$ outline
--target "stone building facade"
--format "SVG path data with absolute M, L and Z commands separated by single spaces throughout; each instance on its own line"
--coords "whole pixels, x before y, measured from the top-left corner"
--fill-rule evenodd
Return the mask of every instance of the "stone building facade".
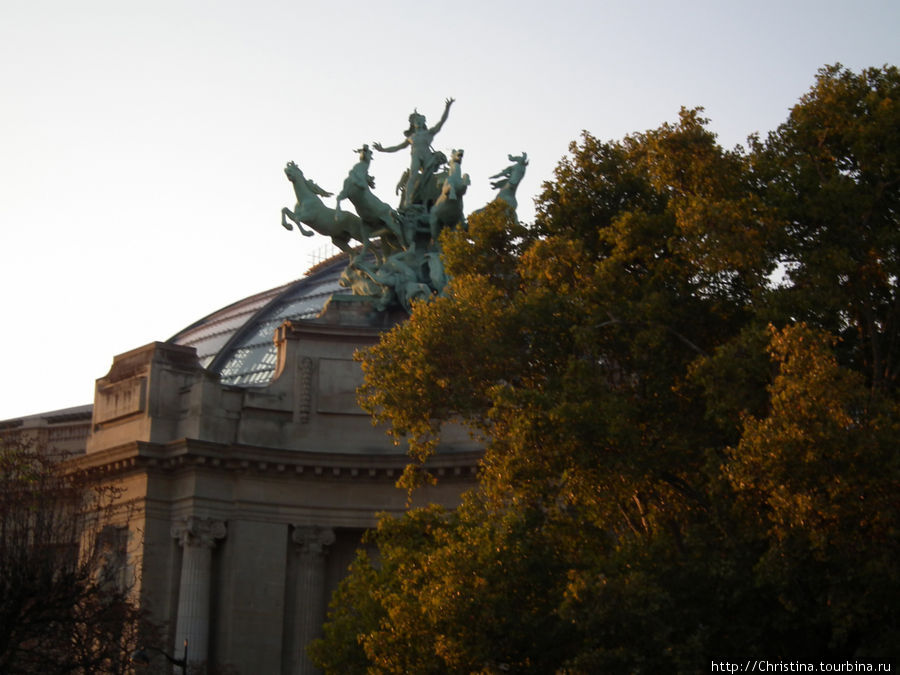
M 201 320 L 167 342 L 154 342 L 115 357 L 110 371 L 97 381 L 93 406 L 70 411 L 77 419 L 70 426 L 83 430 L 84 454 L 75 460 L 79 467 L 122 489 L 122 503 L 130 505 L 130 518 L 122 524 L 125 572 L 138 600 L 166 630 L 164 650 L 180 659 L 186 640 L 189 663 L 205 663 L 239 673 L 315 673 L 305 654 L 305 645 L 320 633 L 329 596 L 355 556 L 365 530 L 374 526 L 378 512 L 402 513 L 408 496 L 394 485 L 406 462 L 406 455 L 356 404 L 355 390 L 361 381 L 360 365 L 352 358 L 356 350 L 374 343 L 388 320 L 360 314 L 352 303 L 335 302 L 330 311 L 316 317 L 326 298 L 335 292 L 340 263 L 323 268 L 299 281 L 241 301 Z M 439 483 L 418 493 L 416 501 L 455 504 L 461 492 L 473 483 L 480 449 L 460 430 L 449 429 L 446 443 L 431 462 Z

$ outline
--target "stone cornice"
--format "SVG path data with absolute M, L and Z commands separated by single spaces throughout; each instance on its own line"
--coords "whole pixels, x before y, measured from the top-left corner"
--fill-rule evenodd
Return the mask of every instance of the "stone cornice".
M 128 475 L 151 471 L 170 472 L 186 470 L 197 470 L 250 473 L 280 478 L 293 477 L 306 479 L 395 481 L 410 461 L 406 454 L 347 454 L 274 449 L 240 445 L 231 445 L 188 439 L 182 439 L 165 444 L 134 442 L 78 457 L 69 461 L 70 469 L 93 475 Z M 474 480 L 482 452 L 438 452 L 425 466 L 440 479 L 470 482 Z

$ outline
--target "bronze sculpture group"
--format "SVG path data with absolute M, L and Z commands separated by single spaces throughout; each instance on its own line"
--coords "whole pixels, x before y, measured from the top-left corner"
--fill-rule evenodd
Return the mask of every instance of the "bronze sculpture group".
M 374 180 L 368 171 L 374 154 L 367 143 L 357 150 L 359 160 L 350 171 L 332 209 L 319 198 L 334 196 L 307 178 L 293 160 L 286 165 L 285 174 L 293 186 L 297 201 L 294 209 L 282 208 L 282 225 L 289 230 L 295 225 L 303 236 L 312 236 L 315 232 L 330 237 L 334 245 L 349 255 L 349 261 L 340 281 L 358 299 L 369 303 L 378 312 L 398 306 L 410 313 L 413 301 L 425 300 L 442 293 L 447 282 L 440 256 L 439 235 L 444 228 L 467 228 L 463 207 L 463 197 L 471 180 L 462 170 L 463 149 L 454 149 L 449 160 L 444 153 L 434 150 L 431 143 L 446 121 L 454 98 L 446 99 L 443 115 L 434 127 L 428 128 L 425 116 L 415 111 L 410 115 L 404 141 L 387 148 L 376 141 L 371 147 L 380 152 L 396 152 L 409 146 L 412 161 L 397 186 L 400 202 L 396 209 L 374 195 Z M 492 177 L 491 187 L 499 191 L 496 199 L 506 202 L 514 212 L 517 206 L 515 192 L 528 164 L 526 152 L 518 156 L 508 155 L 512 165 Z M 343 210 L 340 203 L 346 199 L 352 204 L 357 214 Z

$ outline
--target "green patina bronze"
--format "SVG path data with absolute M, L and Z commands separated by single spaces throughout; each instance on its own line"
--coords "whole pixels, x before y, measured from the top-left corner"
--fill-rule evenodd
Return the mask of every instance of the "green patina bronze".
M 499 190 L 497 199 L 504 201 L 514 210 L 517 208 L 516 191 L 518 185 L 524 176 L 528 164 L 527 157 L 527 153 L 523 152 L 520 156 L 508 155 L 508 158 L 513 164 L 489 178 L 493 179 L 501 179 L 491 183 L 491 187 Z
M 429 129 L 425 116 L 416 111 L 410 115 L 404 141 L 388 148 L 375 141 L 371 147 L 380 152 L 395 152 L 410 147 L 411 163 L 397 184 L 400 201 L 396 209 L 374 195 L 375 181 L 368 171 L 374 155 L 367 143 L 357 150 L 360 159 L 350 170 L 332 209 L 319 198 L 334 196 L 307 178 L 294 162 L 287 163 L 285 174 L 293 185 L 297 200 L 295 209 L 282 208 L 282 225 L 289 230 L 295 225 L 301 234 L 311 237 L 315 232 L 331 238 L 335 246 L 348 253 L 349 261 L 339 285 L 349 288 L 357 301 L 367 303 L 378 313 L 398 307 L 410 312 L 414 301 L 428 299 L 443 292 L 448 280 L 442 265 L 439 237 L 443 228 L 467 228 L 462 199 L 471 182 L 468 174 L 462 172 L 463 149 L 453 149 L 450 159 L 431 146 L 447 119 L 454 99 L 448 98 L 439 123 Z M 528 157 L 524 152 L 519 156 L 508 155 L 512 165 L 492 177 L 491 187 L 499 190 L 496 198 L 516 209 L 515 191 L 525 172 Z M 344 199 L 353 204 L 356 215 L 341 209 Z M 362 246 L 354 247 L 350 241 L 358 242 Z M 314 230 L 303 229 L 301 223 Z

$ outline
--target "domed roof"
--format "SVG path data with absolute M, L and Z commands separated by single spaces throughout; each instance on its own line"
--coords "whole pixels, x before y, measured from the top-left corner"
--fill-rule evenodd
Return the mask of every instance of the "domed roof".
M 309 319 L 318 315 L 331 295 L 349 293 L 337 283 L 347 261 L 347 254 L 340 254 L 314 267 L 301 279 L 251 296 L 220 309 L 185 328 L 167 341 L 179 345 L 196 347 L 201 366 L 219 374 L 223 383 L 247 386 L 264 386 L 272 379 L 276 364 L 276 349 L 273 338 L 276 329 L 285 320 Z

